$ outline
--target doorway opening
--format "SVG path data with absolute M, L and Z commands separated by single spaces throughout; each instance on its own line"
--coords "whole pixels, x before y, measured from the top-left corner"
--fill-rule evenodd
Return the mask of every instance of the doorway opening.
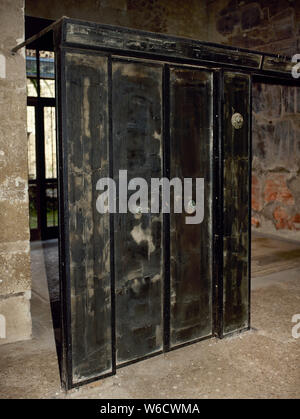
M 52 37 L 44 37 L 27 47 L 26 52 L 27 113 L 28 167 L 29 219 L 31 247 L 32 293 L 33 333 L 39 334 L 42 329 L 40 325 L 44 326 L 45 335 L 55 343 L 58 359 L 60 359 L 60 300 L 59 277 L 58 242 L 58 194 L 57 171 L 56 124 L 55 73 L 55 60 Z M 53 21 L 25 16 L 26 39 L 50 25 Z M 35 327 L 37 322 L 40 327 Z
M 46 240 L 58 237 L 58 204 L 57 181 L 56 146 L 55 98 L 55 90 L 54 53 L 51 51 L 44 51 L 37 49 L 26 49 L 26 56 L 27 90 L 27 120 L 28 154 L 29 192 L 29 206 L 30 232 L 31 240 Z

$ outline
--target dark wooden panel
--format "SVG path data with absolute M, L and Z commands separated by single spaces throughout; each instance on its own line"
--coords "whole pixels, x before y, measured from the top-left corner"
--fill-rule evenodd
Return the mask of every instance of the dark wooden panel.
M 68 214 L 64 214 L 68 222 L 69 236 L 66 241 L 69 245 L 69 255 L 70 263 L 69 270 L 71 309 L 72 364 L 73 384 L 112 371 L 111 331 L 110 268 L 109 214 L 101 215 L 96 211 L 96 201 L 98 193 L 96 189 L 96 183 L 99 178 L 108 175 L 108 122 L 107 59 L 100 56 L 85 54 L 66 53 L 66 141 L 68 200 Z
M 291 61 L 291 58 L 289 59 L 285 57 L 267 56 L 265 58 L 264 56 L 263 66 L 263 70 L 277 72 L 289 74 L 291 77 L 291 73 L 293 66 L 296 64 Z
M 115 276 L 116 298 L 116 348 L 117 364 L 137 359 L 162 349 L 162 335 L 163 331 L 162 314 L 163 281 L 162 274 L 162 214 L 128 214 L 115 214 Z M 152 66 L 141 63 L 114 61 L 112 65 L 112 85 L 113 153 L 114 179 L 118 181 L 119 170 L 128 170 L 128 181 L 134 177 L 142 177 L 150 184 L 151 177 L 162 177 L 162 70 L 160 66 Z M 128 197 L 134 192 L 129 191 Z
M 170 57 L 215 63 L 232 66 L 237 66 L 252 69 L 259 69 L 261 61 L 261 54 L 256 52 L 249 51 L 231 47 L 227 47 L 216 44 L 148 32 L 140 31 L 136 31 L 131 29 L 107 25 L 83 22 L 72 20 L 67 20 L 66 23 L 65 35 L 66 43 L 89 46 L 91 48 L 96 48 L 109 49 L 115 51 L 131 52 L 132 55 L 140 53 L 160 57 Z
M 249 201 L 249 173 L 250 158 L 249 154 L 250 134 L 250 76 L 226 72 L 224 76 L 224 139 L 224 225 L 223 230 L 224 234 L 223 247 L 224 264 L 223 269 L 223 333 L 225 334 L 245 328 L 249 326 L 249 280 L 248 276 L 249 270 Z M 243 117 L 244 122 L 242 128 L 234 128 L 231 117 L 235 113 L 240 113 Z
M 187 213 L 175 214 L 171 210 L 171 231 L 170 235 L 171 273 L 171 347 L 202 337 L 210 335 L 212 331 L 212 166 L 213 116 L 212 112 L 213 98 L 213 86 L 212 73 L 204 70 L 180 69 L 170 69 L 170 147 L 171 153 L 170 158 L 171 164 L 170 177 L 189 178 L 204 178 L 204 219 L 202 223 L 196 224 L 186 224 Z

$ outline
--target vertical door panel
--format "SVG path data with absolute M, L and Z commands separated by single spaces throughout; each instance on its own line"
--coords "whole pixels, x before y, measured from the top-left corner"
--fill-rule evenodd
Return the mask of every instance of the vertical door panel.
M 117 364 L 134 360 L 148 355 L 162 349 L 163 322 L 162 317 L 163 281 L 162 272 L 162 214 L 141 213 L 133 214 L 129 212 L 124 214 L 116 213 L 114 227 L 115 256 L 116 322 L 116 352 Z M 134 62 L 113 61 L 112 68 L 112 107 L 114 180 L 118 181 L 119 170 L 128 170 L 128 181 L 135 177 L 142 177 L 150 186 L 150 178 L 162 176 L 162 70 L 160 66 L 150 65 Z M 132 195 L 134 191 L 129 191 L 128 197 Z
M 251 112 L 250 105 L 250 76 L 231 72 L 224 72 L 224 97 L 223 122 L 224 132 L 223 136 L 224 160 L 224 202 L 223 243 L 223 334 L 225 334 L 243 329 L 249 326 L 249 207 L 249 203 L 250 155 L 250 116 Z M 242 126 L 238 125 L 234 120 L 233 114 L 241 114 L 243 118 Z
M 170 228 L 170 248 L 171 282 L 170 287 L 171 299 L 170 322 L 171 326 L 170 337 L 170 347 L 175 346 L 212 334 L 212 166 L 213 116 L 212 112 L 213 100 L 213 81 L 211 72 L 194 69 L 178 69 L 172 68 L 170 74 L 170 177 L 187 178 L 204 178 L 204 220 L 198 224 L 186 224 L 187 213 L 175 214 L 171 211 Z
M 99 178 L 108 176 L 108 122 L 107 59 L 101 56 L 71 53 L 65 55 L 66 99 L 62 117 L 66 132 L 63 145 L 63 155 L 66 173 L 65 192 L 69 199 L 65 202 L 66 238 L 66 250 L 70 268 L 66 270 L 66 278 L 70 288 L 66 284 L 67 299 L 70 299 L 71 345 L 72 379 L 73 385 L 111 371 L 112 365 L 111 332 L 110 259 L 109 214 L 102 215 L 97 212 L 96 207 L 97 192 L 96 183 Z

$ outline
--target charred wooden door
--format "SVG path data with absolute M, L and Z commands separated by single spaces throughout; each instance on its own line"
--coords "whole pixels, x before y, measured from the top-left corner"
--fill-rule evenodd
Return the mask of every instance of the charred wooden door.
M 125 211 L 114 216 L 114 259 L 115 281 L 116 359 L 117 365 L 141 358 L 161 350 L 163 343 L 163 265 L 162 214 L 140 213 L 133 214 L 127 210 L 127 201 L 134 192 L 129 192 L 127 197 L 121 189 L 117 199 L 117 208 L 121 199 Z M 128 62 L 113 59 L 112 66 L 112 126 L 114 179 L 118 182 L 119 170 L 126 170 L 128 179 L 141 178 L 151 185 L 151 178 L 162 178 L 162 107 L 162 66 L 132 61 Z
M 250 241 L 251 121 L 251 80 L 290 82 L 293 63 L 289 58 L 243 49 L 132 29 L 75 20 L 64 17 L 36 36 L 26 41 L 26 45 L 34 44 L 53 30 L 56 62 L 59 175 L 59 207 L 60 268 L 62 311 L 62 380 L 67 389 L 115 372 L 117 367 L 213 335 L 220 337 L 250 328 Z M 119 170 L 127 170 L 128 180 L 139 177 L 149 182 L 150 178 L 204 178 L 204 218 L 200 225 L 186 225 L 185 214 L 138 213 L 99 214 L 96 207 L 98 193 L 96 186 L 99 178 L 108 177 L 118 180 Z M 13 54 L 22 47 L 22 43 L 12 49 Z
M 58 81 L 67 80 L 64 84 L 59 86 L 61 97 L 61 109 L 62 115 L 59 128 L 63 139 L 60 143 L 60 214 L 61 218 L 60 227 L 65 240 L 60 242 L 60 259 L 63 319 L 65 325 L 63 329 L 63 379 L 68 387 L 101 375 L 113 372 L 111 286 L 111 249 L 110 242 L 111 228 L 109 214 L 99 214 L 95 205 L 97 196 L 96 185 L 99 178 L 109 176 L 109 108 L 108 79 L 108 58 L 85 53 L 68 52 L 62 56 L 62 78 Z
M 220 336 L 249 327 L 249 260 L 248 233 L 250 113 L 249 76 L 232 72 L 221 72 L 194 66 L 186 66 L 91 52 L 66 49 L 60 56 L 57 64 L 59 105 L 58 110 L 59 129 L 60 255 L 63 342 L 62 361 L 63 381 L 68 388 L 114 373 L 117 367 L 214 335 Z M 137 189 L 127 191 L 128 182 L 133 178 L 143 179 L 150 186 L 152 178 L 174 179 L 204 179 L 204 217 L 199 224 L 187 224 L 185 212 L 150 213 L 150 194 L 148 211 L 128 212 L 128 201 Z M 113 178 L 117 185 L 116 214 L 99 214 L 96 203 L 99 193 L 96 186 L 99 178 Z M 120 171 L 126 171 L 127 183 L 121 186 Z M 171 206 L 175 196 L 171 189 Z
M 212 318 L 212 201 L 213 123 L 213 81 L 212 72 L 198 69 L 178 68 L 170 68 L 170 178 L 204 178 L 204 200 L 205 204 L 203 221 L 198 224 L 186 224 L 186 212 L 179 214 L 171 213 L 170 228 L 171 303 L 170 314 L 170 346 L 172 347 L 211 335 L 213 331 Z
M 223 227 L 222 231 L 223 245 L 222 307 L 220 336 L 223 336 L 233 332 L 249 328 L 250 323 L 250 238 L 251 202 L 250 198 L 251 180 L 251 80 L 250 75 L 225 71 L 223 77 L 222 102 L 222 119 L 223 133 L 222 137 L 223 151 L 223 171 L 221 175 L 223 180 Z

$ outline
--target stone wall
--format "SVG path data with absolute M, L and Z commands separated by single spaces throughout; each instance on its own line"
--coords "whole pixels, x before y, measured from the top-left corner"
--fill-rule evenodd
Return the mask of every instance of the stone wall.
M 30 276 L 28 202 L 27 183 L 27 147 L 26 122 L 25 58 L 22 53 L 13 56 L 10 51 L 17 43 L 22 42 L 24 35 L 24 0 L 0 0 L 0 25 L 1 29 L 0 40 L 0 151 L 0 289 L 0 345 L 9 342 L 29 338 L 31 334 L 30 299 L 31 280 Z
M 209 18 L 209 26 L 208 37 L 215 41 L 241 47 L 279 54 L 294 55 L 299 50 L 300 34 L 300 4 L 299 0 L 208 0 L 207 11 Z
M 289 231 L 294 232 L 295 239 L 299 235 L 300 227 L 300 88 L 265 84 L 253 84 L 253 165 L 252 188 L 252 225 L 262 231 L 272 233 L 276 232 L 280 233 Z

